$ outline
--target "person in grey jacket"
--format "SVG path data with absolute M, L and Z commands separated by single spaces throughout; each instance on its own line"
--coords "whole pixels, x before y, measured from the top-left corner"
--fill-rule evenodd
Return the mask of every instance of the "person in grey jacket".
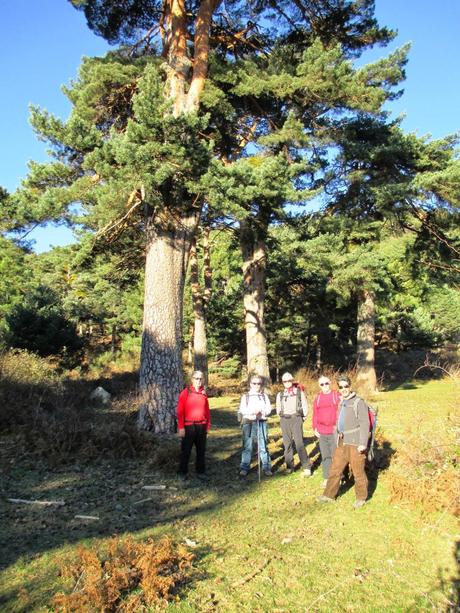
M 353 508 L 359 508 L 365 504 L 368 494 L 368 483 L 365 471 L 365 462 L 370 430 L 369 425 L 369 418 L 367 406 L 363 400 L 352 391 L 350 378 L 343 376 L 338 379 L 338 386 L 341 397 L 337 426 L 338 446 L 334 453 L 327 483 L 322 496 L 317 499 L 320 503 L 332 502 L 337 494 L 340 484 L 341 476 L 345 467 L 349 464 L 352 470 L 355 483 L 355 490 L 356 500 Z
M 286 473 L 289 474 L 293 472 L 294 468 L 293 458 L 294 454 L 294 445 L 300 460 L 305 478 L 311 476 L 311 463 L 305 448 L 303 438 L 303 422 L 307 416 L 308 412 L 308 407 L 306 398 L 304 392 L 299 385 L 294 385 L 293 377 L 288 371 L 282 375 L 282 379 L 284 390 L 278 393 L 276 397 L 276 411 L 280 418 L 284 449 L 284 456 L 286 464 Z

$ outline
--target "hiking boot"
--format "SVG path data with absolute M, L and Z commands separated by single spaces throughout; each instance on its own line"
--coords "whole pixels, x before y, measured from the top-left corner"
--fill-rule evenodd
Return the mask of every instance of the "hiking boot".
M 366 500 L 361 499 L 357 499 L 353 505 L 354 510 L 355 509 L 358 509 L 362 507 L 366 504 Z
M 293 473 L 294 471 L 294 469 L 290 467 L 287 467 L 285 471 L 285 474 L 289 475 Z
M 246 477 L 248 475 L 248 471 L 243 469 L 242 468 L 239 472 L 239 476 L 242 477 Z
M 264 473 L 265 476 L 269 477 L 273 476 L 273 471 L 272 473 L 271 469 L 264 469 L 263 473 Z
M 305 468 L 303 471 L 303 477 L 311 477 L 312 473 L 311 468 Z
M 316 499 L 318 503 L 333 503 L 335 499 L 322 495 Z
M 197 473 L 196 477 L 200 480 L 204 482 L 208 482 L 210 479 L 209 475 L 208 475 L 205 473 Z

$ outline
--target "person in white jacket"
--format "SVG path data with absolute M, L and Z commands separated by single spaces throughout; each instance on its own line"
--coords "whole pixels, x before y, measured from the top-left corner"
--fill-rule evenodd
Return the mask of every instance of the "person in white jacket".
M 268 434 L 267 419 L 272 410 L 271 404 L 268 396 L 263 390 L 263 381 L 261 377 L 255 375 L 250 378 L 250 387 L 248 392 L 242 395 L 238 412 L 242 427 L 242 453 L 239 476 L 244 477 L 249 473 L 254 443 L 258 443 L 260 455 L 260 459 L 263 471 L 266 476 L 272 476 L 271 463 L 271 459 L 268 450 Z

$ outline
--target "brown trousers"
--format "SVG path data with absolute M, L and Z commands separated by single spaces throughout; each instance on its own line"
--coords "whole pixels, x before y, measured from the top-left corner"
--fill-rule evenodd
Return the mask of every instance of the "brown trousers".
M 345 444 L 340 439 L 338 446 L 334 453 L 327 483 L 323 495 L 329 498 L 335 498 L 339 489 L 341 476 L 348 463 L 353 473 L 355 484 L 355 494 L 357 500 L 366 500 L 368 495 L 368 482 L 365 470 L 365 466 L 366 454 L 358 452 L 355 446 Z

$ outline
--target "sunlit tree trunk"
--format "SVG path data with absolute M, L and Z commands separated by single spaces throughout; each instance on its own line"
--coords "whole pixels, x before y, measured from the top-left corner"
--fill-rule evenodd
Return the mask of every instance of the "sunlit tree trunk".
M 152 430 L 157 433 L 169 433 L 175 430 L 175 411 L 178 395 L 183 386 L 182 363 L 182 329 L 183 297 L 185 277 L 192 238 L 197 225 L 197 216 L 186 217 L 176 224 L 172 223 L 162 230 L 152 224 L 147 229 L 147 242 L 145 280 L 144 313 L 140 376 L 140 389 L 141 403 L 138 420 L 139 428 Z
M 365 394 L 373 394 L 377 389 L 377 379 L 375 369 L 375 296 L 372 291 L 362 290 L 358 295 L 357 324 L 357 387 Z
M 194 319 L 193 350 L 193 360 L 194 370 L 199 370 L 203 372 L 205 387 L 208 383 L 207 335 L 206 328 L 206 315 L 207 307 L 211 294 L 211 286 L 212 274 L 210 264 L 209 241 L 209 228 L 205 228 L 202 233 L 203 261 L 203 284 L 200 284 L 196 237 L 192 244 L 190 255 L 190 273 Z
M 264 237 L 258 238 L 248 222 L 241 222 L 240 231 L 240 239 L 243 262 L 243 295 L 244 317 L 246 337 L 247 361 L 248 376 L 256 374 L 264 378 L 267 383 L 269 380 L 269 370 L 266 333 L 264 319 L 264 308 L 266 273 L 266 246 Z
M 182 364 L 182 317 L 184 284 L 191 243 L 200 214 L 189 216 L 184 212 L 168 222 L 158 225 L 158 219 L 149 221 L 146 234 L 146 256 L 144 318 L 141 355 L 140 382 L 141 403 L 138 418 L 138 426 L 142 429 L 150 429 L 157 433 L 172 433 L 175 428 L 175 411 L 178 395 L 183 385 Z M 209 35 L 213 13 L 222 0 L 202 0 L 194 26 L 195 36 L 193 48 L 194 56 L 190 58 L 187 43 L 187 23 L 188 17 L 184 0 L 165 0 L 160 26 L 163 36 L 163 55 L 166 60 L 166 72 L 165 95 L 171 102 L 171 113 L 176 116 L 197 111 L 207 75 L 209 54 Z M 190 209 L 189 202 L 176 202 L 172 209 L 185 211 Z M 165 218 L 170 207 L 165 203 Z

